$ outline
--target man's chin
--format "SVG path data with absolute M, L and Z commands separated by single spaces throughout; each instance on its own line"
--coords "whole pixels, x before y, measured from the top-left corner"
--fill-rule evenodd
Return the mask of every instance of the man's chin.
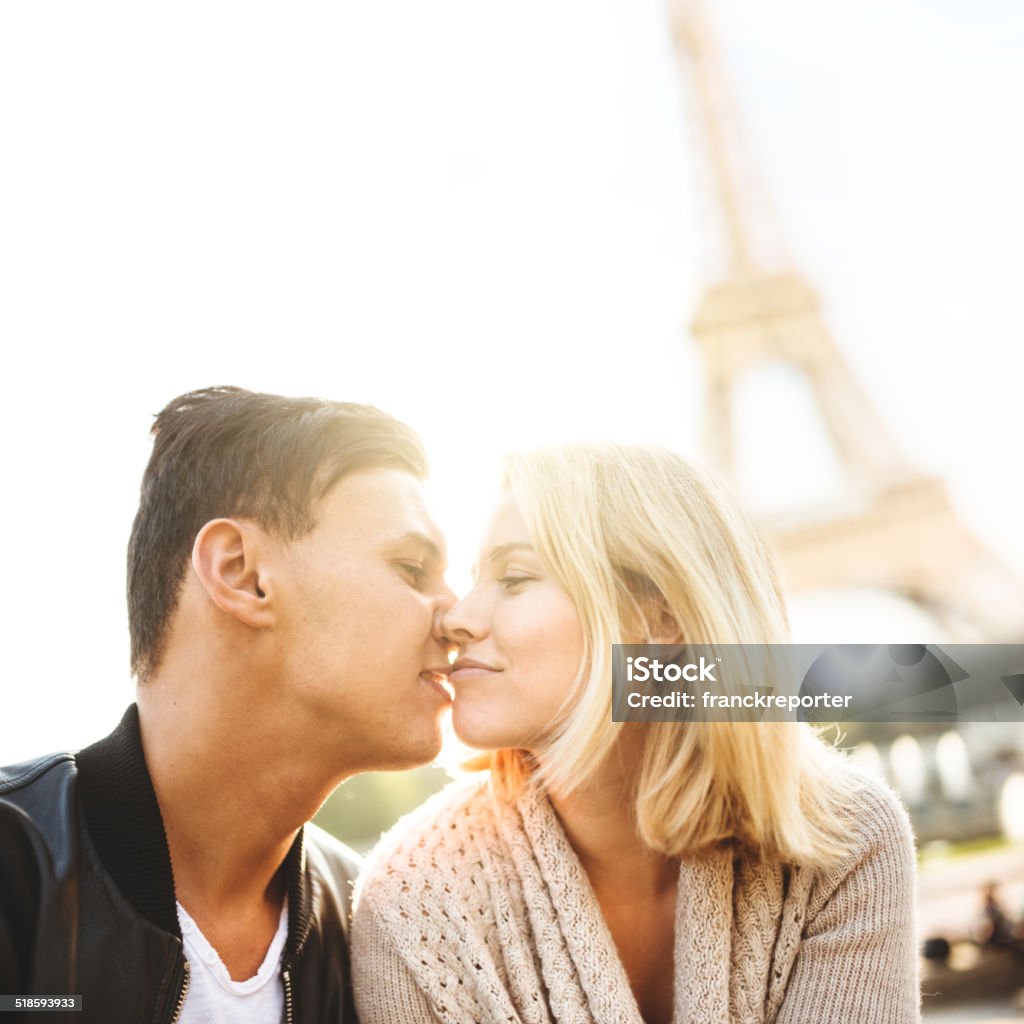
M 435 731 L 432 735 L 424 735 L 421 742 L 413 743 L 409 742 L 400 750 L 388 752 L 386 763 L 375 770 L 390 771 L 398 771 L 411 770 L 428 765 L 437 760 L 442 748 L 442 735 L 440 723 L 437 723 Z M 412 739 L 407 736 L 406 740 Z

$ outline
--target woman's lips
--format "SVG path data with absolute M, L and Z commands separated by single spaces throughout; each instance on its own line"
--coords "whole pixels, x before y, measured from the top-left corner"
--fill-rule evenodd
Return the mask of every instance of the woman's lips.
M 471 680 L 489 678 L 503 671 L 488 664 L 471 659 L 459 658 L 451 667 L 449 679 L 452 684 Z

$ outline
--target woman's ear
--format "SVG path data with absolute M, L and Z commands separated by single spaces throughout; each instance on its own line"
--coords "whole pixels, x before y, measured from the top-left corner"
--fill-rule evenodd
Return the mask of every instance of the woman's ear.
M 649 643 L 669 645 L 680 644 L 684 642 L 683 632 L 675 618 L 663 602 L 659 599 L 653 607 L 648 608 L 647 621 L 650 634 Z
M 673 645 L 683 643 L 683 632 L 680 626 L 661 592 L 652 583 L 647 582 L 639 602 L 646 642 L 652 644 Z
M 219 609 L 244 624 L 256 629 L 267 629 L 274 625 L 273 595 L 267 566 L 261 564 L 261 547 L 262 531 L 238 520 L 223 518 L 207 522 L 197 535 L 192 552 L 192 565 L 198 579 L 210 598 Z
M 660 594 L 655 592 L 652 584 L 644 588 L 648 592 L 632 598 L 631 607 L 625 612 L 624 632 L 627 637 L 634 637 L 628 642 L 670 645 L 684 643 L 683 631 Z

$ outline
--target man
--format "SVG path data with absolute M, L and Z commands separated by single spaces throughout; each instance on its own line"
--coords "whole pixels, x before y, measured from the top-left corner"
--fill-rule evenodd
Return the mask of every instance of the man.
M 363 770 L 408 768 L 431 760 L 439 750 L 448 656 L 439 620 L 454 599 L 444 582 L 443 541 L 425 508 L 421 486 L 426 457 L 411 429 L 371 407 L 212 388 L 175 398 L 158 416 L 128 553 L 128 604 L 137 698 L 111 736 L 75 754 L 58 754 L 0 771 L 0 994 L 83 995 L 84 1011 L 66 1019 L 114 1022 L 273 1021 L 353 1021 L 346 943 L 354 854 L 306 822 L 342 780 Z

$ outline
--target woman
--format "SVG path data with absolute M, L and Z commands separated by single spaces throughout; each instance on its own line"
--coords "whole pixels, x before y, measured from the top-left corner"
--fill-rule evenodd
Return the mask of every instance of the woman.
M 611 644 L 624 642 L 779 643 L 789 639 L 786 616 L 770 560 L 752 528 L 726 493 L 671 452 L 633 446 L 575 444 L 507 460 L 504 492 L 480 556 L 474 588 L 445 618 L 446 633 L 459 650 L 452 672 L 454 731 L 469 746 L 488 751 L 475 766 L 490 772 L 455 783 L 398 824 L 377 848 L 359 886 L 352 963 L 362 1024 L 441 1022 L 628 1022 L 632 1024 L 901 1024 L 918 1020 L 913 839 L 903 808 L 887 789 L 856 773 L 800 723 L 695 722 L 621 725 L 611 722 Z

